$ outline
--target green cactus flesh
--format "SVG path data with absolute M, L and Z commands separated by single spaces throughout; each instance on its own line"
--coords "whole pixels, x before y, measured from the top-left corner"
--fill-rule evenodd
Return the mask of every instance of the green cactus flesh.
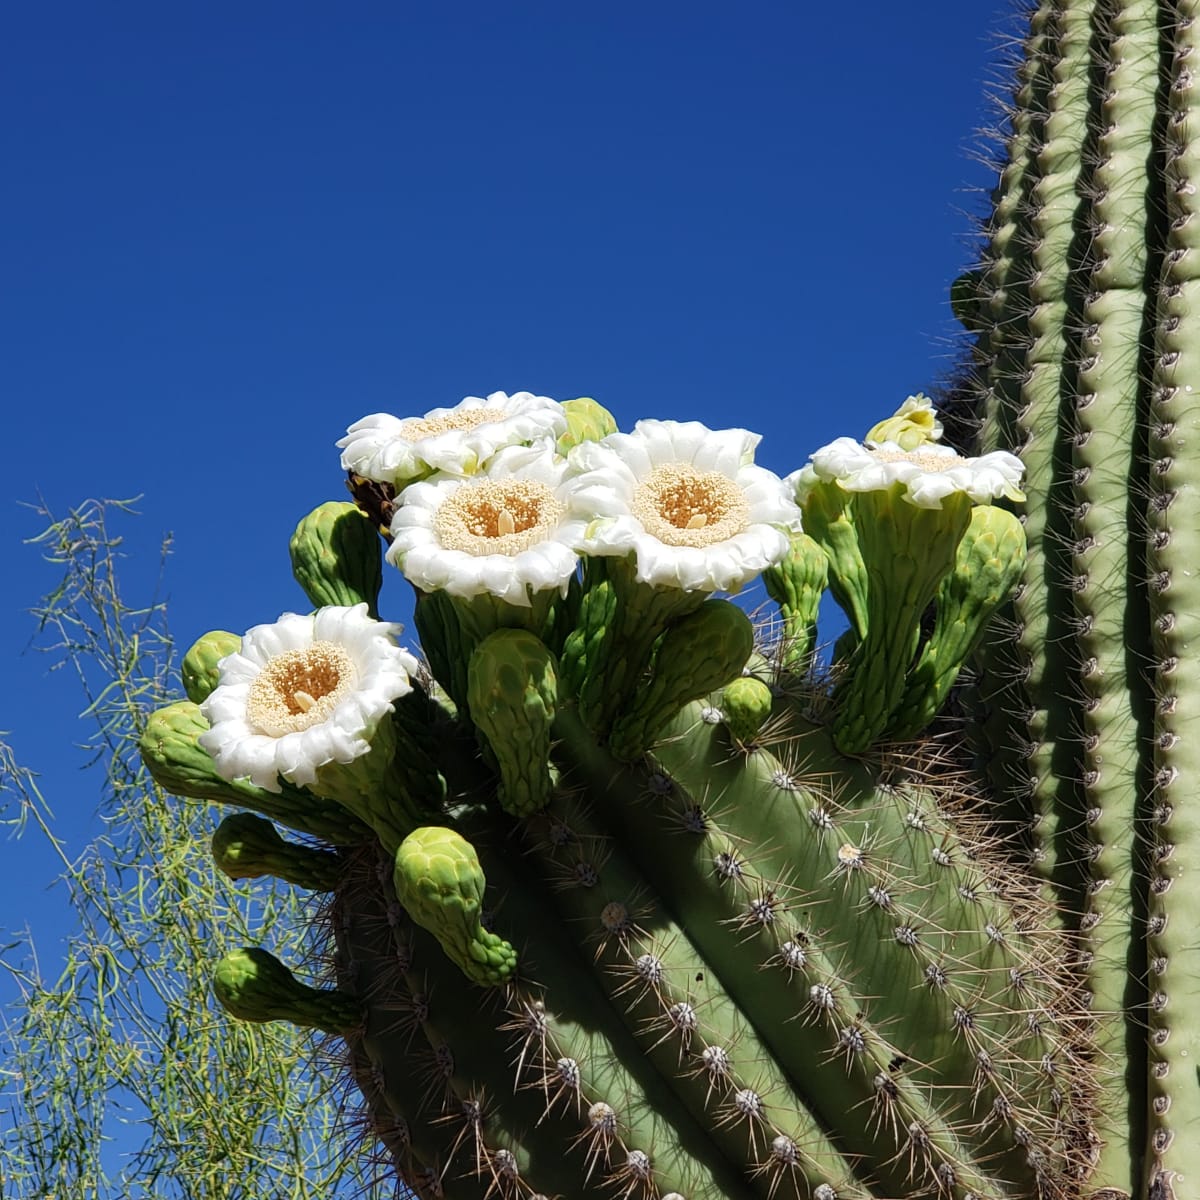
M 339 1032 L 374 1129 L 416 1195 L 530 1200 L 615 1195 L 630 1200 L 908 1200 L 1183 1200 L 1200 1176 L 1200 1028 L 1189 838 L 1200 742 L 1189 725 L 1200 590 L 1192 543 L 1200 526 L 1200 380 L 1191 300 L 1200 314 L 1200 1 L 1046 0 L 1032 12 L 983 259 L 954 285 L 954 306 L 972 333 L 972 361 L 942 416 L 979 434 L 960 454 L 1010 450 L 1025 462 L 1025 498 L 917 507 L 901 489 L 855 491 L 830 478 L 802 485 L 803 529 L 763 578 L 778 611 L 755 652 L 748 618 L 727 600 L 645 584 L 633 553 L 585 557 L 578 579 L 515 607 L 484 596 L 418 595 L 415 620 L 431 674 L 402 698 L 344 792 L 223 780 L 197 743 L 218 659 L 238 645 L 233 634 L 209 634 L 183 661 L 189 700 L 150 715 L 141 744 L 148 771 L 165 789 L 253 811 L 224 823 L 213 853 L 229 874 L 268 873 L 327 888 L 338 989 L 308 989 L 262 951 L 245 951 L 218 967 L 216 994 L 239 1017 L 292 1020 Z M 330 505 L 300 524 L 295 571 L 314 605 L 375 602 L 377 550 L 360 537 L 401 501 L 357 483 L 369 520 Z M 916 453 L 939 433 L 929 404 L 916 396 L 867 436 Z M 588 399 L 566 405 L 560 452 L 612 433 L 612 416 Z M 826 670 L 817 653 L 817 608 L 827 587 L 849 621 Z M 306 877 L 269 821 L 339 847 L 302 846 Z

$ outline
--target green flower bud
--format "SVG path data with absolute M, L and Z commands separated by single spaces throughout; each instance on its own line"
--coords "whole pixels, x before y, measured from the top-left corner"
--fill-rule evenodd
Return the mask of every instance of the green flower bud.
M 562 402 L 562 407 L 567 415 L 567 431 L 558 439 L 557 446 L 558 453 L 564 455 L 574 446 L 588 440 L 600 440 L 609 434 L 617 431 L 618 426 L 610 412 L 591 398 L 583 397 Z
M 887 730 L 892 717 L 902 703 L 909 671 L 920 645 L 922 615 L 953 568 L 957 548 L 971 520 L 972 502 L 967 493 L 955 491 L 944 498 L 940 508 L 921 508 L 905 500 L 901 483 L 886 488 L 855 493 L 853 515 L 863 560 L 869 567 L 867 633 L 856 645 L 833 697 L 839 710 L 833 721 L 834 743 L 843 754 L 860 755 Z
M 829 560 L 818 542 L 805 533 L 793 533 L 788 554 L 784 559 L 764 571 L 762 577 L 769 596 L 778 604 L 783 622 L 783 643 L 782 652 L 784 665 L 806 669 L 815 647 L 819 604 L 827 585 Z
M 517 956 L 513 947 L 501 937 L 483 928 L 481 917 L 485 880 L 477 854 L 469 842 L 452 829 L 427 825 L 414 831 L 404 840 L 396 854 L 393 877 L 396 896 L 413 920 L 435 936 L 448 956 L 471 981 L 482 986 L 496 986 L 506 981 L 516 968 Z
M 907 680 L 904 696 L 889 725 L 888 734 L 897 739 L 913 737 L 936 716 L 968 656 L 979 641 L 989 620 L 1013 589 L 1025 564 L 1026 536 L 1020 520 L 1006 509 L 980 504 L 971 510 L 970 522 L 957 548 L 954 569 L 944 578 L 937 593 L 934 628 Z
M 614 725 L 609 745 L 615 757 L 631 762 L 647 751 L 668 724 L 686 704 L 720 688 L 740 673 L 753 649 L 753 626 L 743 610 L 726 600 L 710 599 L 668 628 L 655 655 L 651 677 L 647 684 L 636 694 L 628 711 Z
M 338 805 L 281 781 L 280 793 L 269 792 L 246 781 L 227 781 L 218 774 L 211 756 L 198 744 L 198 737 L 210 727 L 193 701 L 178 701 L 150 714 L 138 745 L 147 770 L 157 784 L 171 794 L 229 804 L 253 810 L 298 831 L 341 844 L 354 844 L 370 836 L 369 830 Z
M 876 444 L 888 442 L 898 445 L 905 451 L 912 451 L 927 443 L 939 440 L 943 431 L 934 411 L 932 401 L 920 393 L 906 399 L 893 416 L 873 426 L 864 439 L 867 444 Z
M 235 880 L 271 876 L 313 891 L 332 891 L 336 887 L 340 870 L 339 855 L 330 851 L 287 841 L 281 837 L 270 821 L 250 813 L 235 813 L 225 817 L 214 832 L 211 845 L 214 862 L 224 874 Z
M 241 636 L 222 630 L 216 630 L 205 634 L 195 642 L 185 655 L 181 667 L 182 680 L 188 699 L 197 704 L 202 703 L 217 687 L 219 680 L 218 665 L 221 659 L 239 650 L 241 646 Z
M 739 743 L 745 745 L 752 743 L 771 713 L 773 699 L 770 687 L 760 679 L 750 676 L 742 676 L 728 683 L 724 689 L 721 707 L 729 733 Z
M 293 574 L 315 608 L 330 606 L 350 607 L 366 601 L 370 617 L 378 618 L 377 604 L 382 582 L 381 541 L 370 519 L 352 503 L 331 501 L 315 509 L 298 524 L 289 544 Z
M 299 1026 L 317 1028 L 329 1033 L 345 1034 L 361 1023 L 361 1006 L 357 999 L 337 990 L 313 988 L 299 982 L 280 961 L 264 949 L 249 947 L 228 953 L 219 962 L 214 971 L 213 992 L 224 1008 L 237 1019 L 258 1023 L 275 1020 L 286 1020 Z
M 482 640 L 470 659 L 468 696 L 471 719 L 491 750 L 500 775 L 498 796 L 501 806 L 514 817 L 526 817 L 544 808 L 553 795 L 554 781 L 549 762 L 552 723 L 554 718 L 557 689 L 555 657 L 539 639 L 524 629 L 501 629 Z

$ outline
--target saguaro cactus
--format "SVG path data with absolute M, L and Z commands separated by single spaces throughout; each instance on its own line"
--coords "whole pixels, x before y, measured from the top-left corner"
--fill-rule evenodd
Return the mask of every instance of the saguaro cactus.
M 167 788 L 231 802 L 335 847 L 291 846 L 255 822 L 254 865 L 331 892 L 334 988 L 309 989 L 256 949 L 219 966 L 216 993 L 236 1016 L 301 1020 L 336 1034 L 399 1174 L 421 1197 L 854 1198 L 936 1195 L 965 1200 L 1187 1197 L 1200 1185 L 1200 1011 L 1187 839 L 1195 734 L 1188 732 L 1200 575 L 1187 550 L 1200 522 L 1200 385 L 1192 379 L 1200 127 L 1194 4 L 1055 1 L 1033 13 L 983 259 L 954 289 L 959 314 L 976 335 L 972 362 L 953 398 L 956 428 L 978 428 L 978 446 L 946 447 L 931 403 L 914 396 L 862 438 L 834 441 L 783 481 L 753 465 L 754 435 L 650 420 L 623 434 L 597 403 L 498 393 L 408 419 L 376 414 L 354 424 L 341 444 L 355 499 L 382 539 L 345 503 L 304 518 L 291 545 L 295 573 L 315 609 L 248 632 L 203 638 L 185 662 L 188 697 L 148 723 L 145 761 Z M 424 666 L 377 617 L 382 549 L 414 586 Z M 745 613 L 722 597 L 761 573 L 779 614 L 754 643 Z M 817 652 L 816 607 L 828 587 L 849 624 L 827 662 Z M 216 841 L 221 869 L 250 874 L 250 851 L 224 834 Z M 968 661 L 972 680 L 942 711 Z

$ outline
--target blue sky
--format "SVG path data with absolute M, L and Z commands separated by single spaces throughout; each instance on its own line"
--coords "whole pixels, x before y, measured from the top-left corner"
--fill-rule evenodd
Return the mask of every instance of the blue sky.
M 305 603 L 288 575 L 287 540 L 295 521 L 320 501 L 344 496 L 334 443 L 353 419 L 378 410 L 408 415 L 495 390 L 596 396 L 628 427 L 640 416 L 690 418 L 762 432 L 759 462 L 784 473 L 833 436 L 858 433 L 952 369 L 955 345 L 947 288 L 969 259 L 967 212 L 981 212 L 990 174 L 966 155 L 974 130 L 989 119 L 982 92 L 1008 6 L 929 0 L 919 6 L 677 3 L 577 5 L 464 1 L 454 4 L 10 5 L 0 35 L 0 153 L 5 179 L 0 207 L 0 396 L 3 400 L 0 643 L 7 686 L 0 721 L 22 760 L 37 771 L 72 848 L 89 834 L 97 780 L 83 773 L 76 689 L 25 648 L 33 631 L 26 610 L 55 579 L 24 540 L 40 528 L 25 503 L 40 494 L 58 512 L 88 497 L 143 497 L 128 528 L 127 588 L 147 596 L 162 533 L 174 535 L 165 585 L 180 646 L 212 626 L 240 630 Z M 55 864 L 34 845 L 0 842 L 0 910 L 5 927 L 32 924 L 48 964 L 69 917 L 46 887 Z

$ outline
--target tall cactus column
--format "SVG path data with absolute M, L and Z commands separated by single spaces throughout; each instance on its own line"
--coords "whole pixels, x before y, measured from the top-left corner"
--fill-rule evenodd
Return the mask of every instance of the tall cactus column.
M 992 779 L 1033 816 L 1035 861 L 1076 936 L 1080 986 L 1093 1011 L 1102 1073 L 1096 1119 L 1092 1187 L 1132 1195 L 1182 1195 L 1200 1179 L 1200 1091 L 1196 1087 L 1197 1022 L 1185 995 L 1195 982 L 1191 885 L 1181 853 L 1195 768 L 1190 760 L 1188 675 L 1200 605 L 1191 540 L 1200 524 L 1197 503 L 1195 346 L 1200 335 L 1195 188 L 1200 121 L 1195 90 L 1197 23 L 1193 4 L 1060 0 L 1040 5 L 1033 19 L 985 259 L 967 322 L 977 329 L 984 446 L 1013 448 L 1026 462 L 1028 565 L 1011 610 L 1016 637 L 1006 649 L 1001 628 L 985 653 L 981 687 Z

